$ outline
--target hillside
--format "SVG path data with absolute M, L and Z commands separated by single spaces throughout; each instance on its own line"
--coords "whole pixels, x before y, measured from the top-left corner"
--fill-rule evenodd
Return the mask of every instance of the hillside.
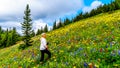
M 48 42 L 50 42 L 49 48 L 52 53 L 52 58 L 48 61 L 41 65 L 39 62 L 40 57 L 40 53 L 39 48 L 40 44 L 39 41 L 40 35 L 33 38 L 32 38 L 34 42 L 33 46 L 26 48 L 28 49 L 22 50 L 18 50 L 18 46 L 23 42 L 17 42 L 19 43 L 15 45 L 10 47 L 5 48 L 0 50 L 0 68 L 33 68 L 31 67 L 38 68 L 57 68 L 55 67 L 62 68 L 82 68 L 86 67 L 93 68 L 91 67 L 103 68 L 118 67 L 116 66 L 120 67 L 120 60 L 119 62 L 120 56 L 120 46 L 119 48 L 120 42 L 120 10 L 115 11 L 110 13 L 105 13 L 97 15 L 96 16 L 81 20 L 77 22 L 75 22 L 66 26 L 47 33 L 47 38 Z

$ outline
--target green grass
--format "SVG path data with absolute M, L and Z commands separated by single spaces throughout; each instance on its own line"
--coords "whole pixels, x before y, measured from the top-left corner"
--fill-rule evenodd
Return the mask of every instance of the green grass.
M 18 50 L 19 45 L 23 42 L 19 42 L 16 45 L 2 49 L 0 49 L 0 68 L 23 68 L 58 68 L 86 68 L 96 67 L 99 68 L 107 68 L 120 67 L 120 60 L 119 62 L 120 57 L 119 53 L 120 49 L 119 44 L 120 46 L 120 10 L 118 10 L 112 13 L 106 13 L 100 14 L 86 19 L 80 20 L 82 21 L 75 22 L 66 26 L 47 33 L 47 39 L 49 43 L 50 41 L 49 50 L 50 50 L 52 54 L 52 58 L 50 60 L 46 61 L 44 61 L 44 64 L 40 64 L 39 62 L 40 58 L 40 52 L 39 48 L 40 44 L 40 35 L 33 38 L 32 38 L 34 42 L 33 41 L 33 46 L 31 46 L 27 48 L 24 50 Z M 48 55 L 44 56 L 47 57 L 47 56 Z

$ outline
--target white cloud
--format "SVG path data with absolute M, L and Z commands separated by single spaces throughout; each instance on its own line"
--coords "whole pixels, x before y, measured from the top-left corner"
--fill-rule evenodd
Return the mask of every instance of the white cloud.
M 48 30 L 49 30 L 53 27 L 51 26 L 50 26 L 41 19 L 37 20 L 35 20 L 33 24 L 33 28 L 36 33 L 38 29 L 41 29 L 41 27 L 44 28 L 46 24 L 48 26 Z
M 22 34 L 21 29 L 21 23 L 19 22 L 12 21 L 8 21 L 6 22 L 2 22 L 1 21 L 0 26 L 2 26 L 2 29 L 5 30 L 8 28 L 8 29 L 12 29 L 14 26 L 16 28 L 18 33 Z
M 77 10 L 81 8 L 82 8 L 83 4 L 83 0 L 72 0 L 74 1 L 66 0 L 1 0 L 0 3 L 0 19 L 5 20 L 12 20 L 20 18 L 22 19 L 23 14 L 26 4 L 29 4 L 31 9 L 31 12 L 33 19 L 39 18 L 37 19 L 44 18 L 51 18 L 51 17 L 55 18 L 61 16 L 65 15 L 64 14 L 72 12 Z
M 18 33 L 22 34 L 21 25 L 21 24 L 22 23 L 13 21 L 10 21 L 6 22 L 0 23 L 0 26 L 2 26 L 2 29 L 5 30 L 8 28 L 8 29 L 12 29 L 14 26 L 16 28 Z M 46 24 L 47 24 L 48 28 L 49 31 L 52 27 L 53 26 L 50 26 L 42 20 L 43 19 L 39 19 L 39 20 L 32 21 L 34 22 L 33 25 L 33 29 L 36 33 L 38 29 L 41 29 L 41 27 L 44 28 Z
M 54 21 L 59 19 L 60 17 L 64 17 L 65 15 L 69 15 L 77 13 L 76 11 L 77 11 L 82 8 L 84 3 L 83 4 L 83 0 L 71 0 L 73 1 L 67 0 L 0 0 L 0 26 L 1 26 L 5 29 L 12 27 L 16 27 L 18 32 L 21 34 L 22 33 L 21 30 L 21 26 L 20 22 L 24 21 L 23 20 L 24 11 L 27 3 L 28 5 L 29 3 L 30 7 L 32 16 L 31 14 L 31 16 L 33 20 L 32 23 L 33 21 L 33 28 L 35 31 L 42 26 L 44 27 L 46 23 L 49 27 L 49 29 L 53 27 L 51 27 Z
M 99 6 L 104 4 L 100 1 L 96 1 L 98 0 L 94 1 L 93 1 L 90 6 L 84 6 L 82 10 L 85 14 L 85 12 L 89 12 L 93 9 L 95 9 Z

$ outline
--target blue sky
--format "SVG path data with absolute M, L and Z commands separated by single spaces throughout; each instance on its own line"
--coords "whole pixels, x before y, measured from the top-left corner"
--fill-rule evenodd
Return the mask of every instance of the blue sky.
M 23 22 L 24 11 L 27 3 L 28 4 L 30 5 L 31 12 L 31 16 L 33 20 L 32 22 L 33 24 L 33 29 L 36 31 L 42 27 L 43 27 L 47 24 L 49 27 L 49 29 L 52 28 L 53 23 L 56 19 L 57 24 L 59 21 L 59 19 L 63 19 L 67 17 L 70 18 L 71 18 L 75 17 L 78 13 L 83 12 L 83 13 L 85 12 L 89 12 L 93 9 L 98 7 L 100 5 L 107 4 L 111 2 L 111 0 L 1 0 L 0 3 L 0 27 L 1 25 L 3 29 L 6 29 L 12 27 L 16 27 L 18 32 L 21 34 L 21 24 L 19 23 Z

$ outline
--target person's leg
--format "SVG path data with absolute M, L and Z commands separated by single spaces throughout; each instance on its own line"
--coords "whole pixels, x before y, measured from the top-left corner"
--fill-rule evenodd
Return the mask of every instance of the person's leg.
M 43 61 L 44 59 L 44 50 L 41 50 L 41 57 L 40 61 Z
M 45 54 L 46 52 L 48 54 L 48 58 L 47 59 L 51 58 L 51 54 L 49 50 L 45 50 Z

